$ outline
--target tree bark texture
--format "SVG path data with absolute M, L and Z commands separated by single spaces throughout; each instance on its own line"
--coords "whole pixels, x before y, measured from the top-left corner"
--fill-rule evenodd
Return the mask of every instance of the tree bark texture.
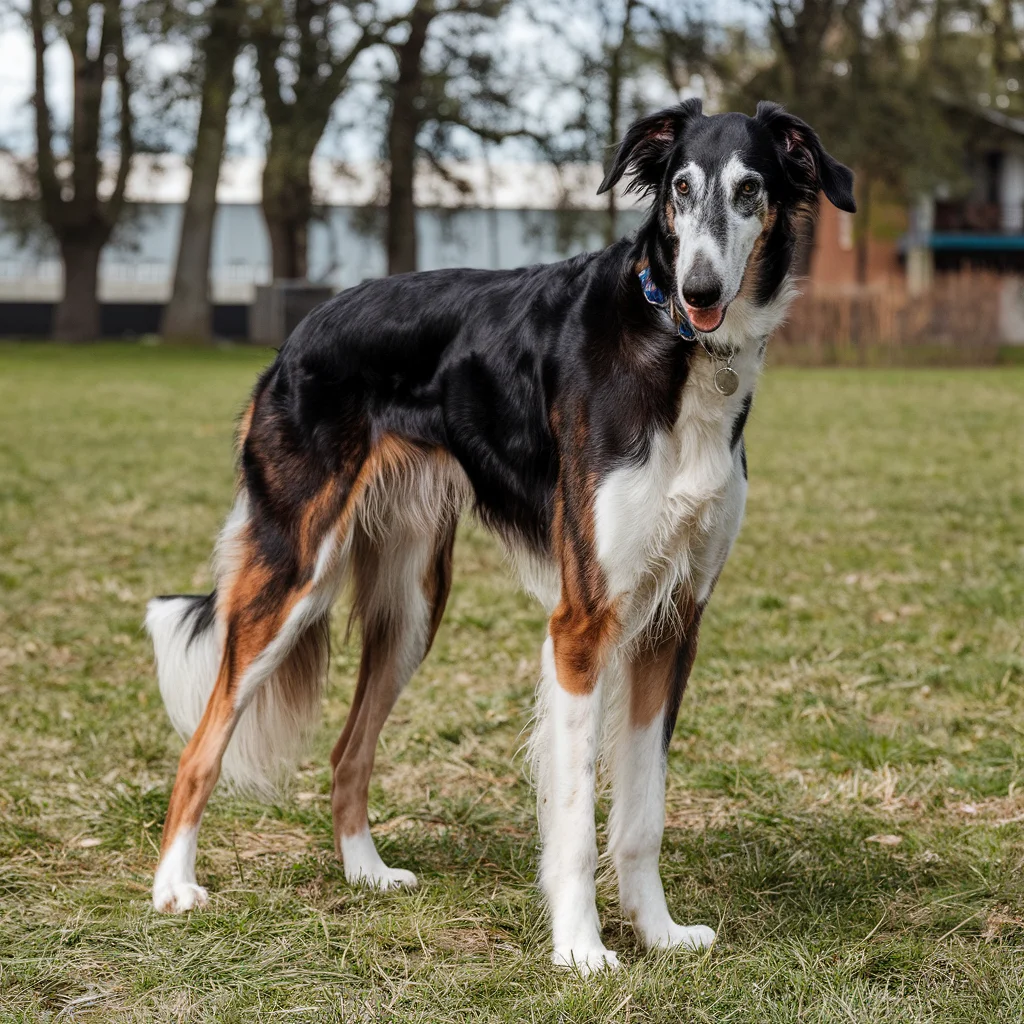
M 262 206 L 270 240 L 273 280 L 303 280 L 308 274 L 308 226 L 313 210 L 313 193 L 310 175 L 311 160 L 318 137 L 304 143 L 282 128 L 273 135 L 264 170 Z
M 406 41 L 394 47 L 398 66 L 388 130 L 389 183 L 386 238 L 389 274 L 415 271 L 418 264 L 414 186 L 417 138 L 422 125 L 422 115 L 418 104 L 423 84 L 422 56 L 431 22 L 437 13 L 435 0 L 418 0 L 409 16 L 410 33 Z
M 62 300 L 56 308 L 52 332 L 57 339 L 72 342 L 86 342 L 99 338 L 101 326 L 100 307 L 97 287 L 99 262 L 102 249 L 97 233 L 85 232 L 80 236 L 67 232 L 59 242 L 64 274 L 64 291 Z
M 60 26 L 72 55 L 73 86 L 72 121 L 69 144 L 69 170 L 59 173 L 54 151 L 51 114 L 47 100 L 45 59 L 47 16 L 41 0 L 30 0 L 29 15 L 35 58 L 34 104 L 37 151 L 36 169 L 42 214 L 58 243 L 64 267 L 64 293 L 55 313 L 54 334 L 58 339 L 79 342 L 98 338 L 100 327 L 97 281 L 100 256 L 123 210 L 125 186 L 134 149 L 133 126 L 130 108 L 130 86 L 119 0 L 106 0 L 102 5 L 72 4 L 70 15 Z M 102 168 L 99 151 L 103 115 L 103 85 L 108 76 L 117 82 L 119 97 L 114 115 L 120 161 L 107 199 L 101 199 Z M 102 7 L 97 19 L 94 7 Z
M 262 208 L 269 235 L 274 279 L 304 279 L 308 274 L 308 227 L 314 211 L 314 196 L 310 172 L 313 155 L 330 118 L 334 102 L 344 90 L 351 67 L 362 51 L 382 40 L 380 24 L 363 25 L 359 36 L 346 54 L 331 56 L 330 19 L 324 17 L 325 5 L 314 0 L 295 0 L 289 34 L 273 24 L 257 26 L 254 37 L 257 65 L 270 135 L 262 183 Z M 279 67 L 282 57 L 291 63 L 293 75 L 285 99 Z
M 617 43 L 612 46 L 609 56 L 608 87 L 608 134 L 607 143 L 609 153 L 614 153 L 619 143 L 623 79 L 623 61 L 630 41 L 631 21 L 635 0 L 625 0 L 623 11 L 623 20 L 621 37 Z M 616 189 L 612 187 L 606 194 L 606 216 L 604 236 L 605 244 L 610 246 L 618 237 L 618 206 Z
M 215 0 L 210 12 L 209 31 L 202 45 L 203 77 L 200 116 L 193 155 L 190 191 L 184 208 L 171 298 L 163 314 L 161 331 L 164 336 L 208 342 L 212 336 L 212 305 L 209 283 L 213 230 L 217 207 L 216 192 L 224 150 L 227 122 L 234 85 L 234 64 L 240 45 L 243 14 L 239 0 Z

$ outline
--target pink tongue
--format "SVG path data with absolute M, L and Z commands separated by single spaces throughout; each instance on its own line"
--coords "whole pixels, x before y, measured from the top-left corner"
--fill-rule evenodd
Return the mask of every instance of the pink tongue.
M 724 318 L 725 310 L 720 306 L 704 308 L 694 308 L 687 305 L 686 312 L 690 321 L 695 328 L 703 332 L 712 332 L 719 326 Z

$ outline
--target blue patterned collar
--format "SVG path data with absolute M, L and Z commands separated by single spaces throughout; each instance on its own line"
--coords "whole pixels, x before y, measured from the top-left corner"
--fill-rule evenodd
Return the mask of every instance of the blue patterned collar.
M 741 379 L 732 364 L 737 350 L 731 349 L 727 352 L 717 352 L 709 345 L 705 335 L 698 336 L 685 313 L 680 310 L 677 325 L 678 335 L 687 340 L 698 340 L 701 346 L 714 363 L 720 360 L 724 363 L 713 371 L 713 384 L 717 392 L 724 397 L 729 397 L 737 392 Z M 665 300 L 665 296 L 652 280 L 649 267 L 644 267 L 638 274 L 646 300 L 651 304 L 665 310 L 674 322 L 677 315 L 674 302 Z
M 667 311 L 674 321 L 675 318 L 675 306 L 666 299 L 664 294 L 653 281 L 649 267 L 644 267 L 638 274 L 645 299 L 651 304 Z M 695 332 L 687 317 L 680 310 L 680 318 L 677 325 L 678 334 L 686 340 L 694 340 L 696 336 Z

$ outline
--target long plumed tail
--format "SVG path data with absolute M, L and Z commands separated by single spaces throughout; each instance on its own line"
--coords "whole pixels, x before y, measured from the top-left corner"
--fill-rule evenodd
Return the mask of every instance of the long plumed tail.
M 317 717 L 329 659 L 329 623 L 326 615 L 303 632 L 278 670 L 264 683 L 241 716 L 222 761 L 222 778 L 241 790 L 269 797 L 277 792 L 286 767 L 300 756 Z M 173 726 L 186 741 L 191 737 L 200 722 L 217 677 L 223 653 L 225 629 L 217 614 L 217 591 L 208 595 L 159 597 L 149 601 L 145 623 L 154 644 L 160 692 Z

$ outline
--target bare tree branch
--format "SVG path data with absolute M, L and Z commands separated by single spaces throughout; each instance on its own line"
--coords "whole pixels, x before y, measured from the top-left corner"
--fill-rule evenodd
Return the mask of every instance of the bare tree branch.
M 30 0 L 30 19 L 34 48 L 35 88 L 33 98 L 36 120 L 37 164 L 38 185 L 42 202 L 49 218 L 56 218 L 61 198 L 52 145 L 52 120 L 46 93 L 45 51 L 46 47 L 44 18 L 42 6 L 44 0 Z
M 113 191 L 103 210 L 108 225 L 112 228 L 120 218 L 123 208 L 126 185 L 134 152 L 134 140 L 133 121 L 130 102 L 131 94 L 129 75 L 129 64 L 125 51 L 124 30 L 119 0 L 107 0 L 111 29 L 110 34 L 116 62 L 116 79 L 118 84 L 120 113 L 118 134 L 119 148 L 119 163 Z

